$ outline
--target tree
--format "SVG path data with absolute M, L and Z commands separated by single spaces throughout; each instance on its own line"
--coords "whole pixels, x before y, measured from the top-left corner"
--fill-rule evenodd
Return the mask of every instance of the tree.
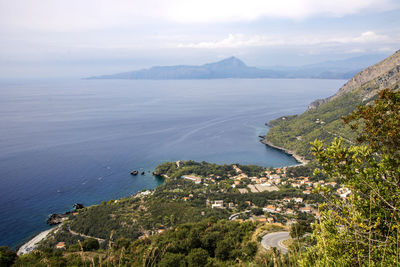
M 176 254 L 168 252 L 162 256 L 162 258 L 158 264 L 158 266 L 163 267 L 167 267 L 174 266 L 178 267 L 182 266 L 182 267 L 186 266 L 185 262 L 185 258 L 183 254 Z
M 202 267 L 206 265 L 208 260 L 209 255 L 208 255 L 207 251 L 201 248 L 197 248 L 191 250 L 187 257 L 188 265 L 190 267 Z
M 82 244 L 82 246 L 84 250 L 84 251 L 88 251 L 95 250 L 99 249 L 99 244 L 98 240 L 97 240 L 93 238 L 89 238 L 85 240 L 84 240 Z
M 315 226 L 314 233 L 316 244 L 310 248 L 305 258 L 300 261 L 302 265 L 314 265 L 325 266 L 329 265 L 350 266 L 358 266 L 378 264 L 384 266 L 399 264 L 400 251 L 399 247 L 400 237 L 400 126 L 400 93 L 386 90 L 380 92 L 378 99 L 371 105 L 360 107 L 344 121 L 360 131 L 357 145 L 344 146 L 341 139 L 335 139 L 326 149 L 318 139 L 312 145 L 313 154 L 321 167 L 315 172 L 321 172 L 332 178 L 339 178 L 341 183 L 352 193 L 345 197 L 341 197 L 325 188 L 319 191 L 326 199 L 326 203 L 320 207 L 321 211 L 320 223 Z
M 226 239 L 225 239 L 217 243 L 217 245 L 215 251 L 215 256 L 221 260 L 227 260 L 230 258 L 230 254 L 233 249 L 234 249 L 235 241 L 230 238 Z
M 251 210 L 254 215 L 259 216 L 264 214 L 264 213 L 263 209 L 259 208 L 254 208 Z
M 299 222 L 292 224 L 290 228 L 290 236 L 293 238 L 300 238 L 305 234 L 308 232 L 312 231 L 310 224 L 305 221 L 299 221 Z
M 0 266 L 3 267 L 11 266 L 14 262 L 17 256 L 15 252 L 11 251 L 8 247 L 4 246 L 1 246 L 0 249 Z

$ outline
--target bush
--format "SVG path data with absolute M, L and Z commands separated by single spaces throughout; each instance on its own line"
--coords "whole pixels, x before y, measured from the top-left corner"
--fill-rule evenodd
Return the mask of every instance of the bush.
M 162 258 L 160 262 L 158 264 L 159 267 L 169 267 L 171 266 L 182 267 L 186 266 L 186 263 L 185 258 L 183 254 L 178 254 L 167 252 Z
M 0 266 L 2 267 L 11 266 L 14 262 L 17 256 L 15 252 L 11 251 L 8 247 L 4 246 L 3 246 L 1 247 L 0 248 Z
M 202 267 L 206 265 L 208 260 L 208 256 L 209 256 L 207 251 L 201 248 L 197 248 L 191 250 L 187 257 L 188 261 L 188 266 L 191 267 Z
M 90 251 L 99 249 L 99 244 L 98 240 L 97 240 L 93 238 L 89 238 L 84 241 L 83 240 L 82 246 L 85 252 L 86 251 Z

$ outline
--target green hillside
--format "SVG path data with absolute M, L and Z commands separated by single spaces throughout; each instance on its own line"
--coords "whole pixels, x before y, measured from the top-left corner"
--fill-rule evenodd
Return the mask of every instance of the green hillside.
M 399 51 L 390 57 L 375 65 L 370 67 L 359 73 L 347 83 L 333 96 L 324 100 L 319 100 L 313 103 L 306 112 L 300 115 L 285 116 L 269 122 L 270 129 L 265 138 L 266 142 L 289 150 L 308 159 L 312 158 L 310 151 L 310 143 L 317 138 L 329 144 L 336 137 L 342 137 L 345 142 L 349 144 L 353 143 L 357 134 L 348 126 L 343 123 L 342 118 L 348 115 L 360 105 L 366 105 L 376 98 L 379 90 L 386 89 L 397 90 L 400 85 L 400 53 Z

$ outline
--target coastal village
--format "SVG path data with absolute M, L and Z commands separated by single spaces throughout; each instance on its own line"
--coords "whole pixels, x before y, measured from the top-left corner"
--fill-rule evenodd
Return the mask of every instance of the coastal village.
M 256 205 L 249 200 L 245 200 L 246 209 L 240 209 L 238 203 L 230 202 L 225 202 L 221 199 L 212 200 L 206 199 L 206 206 L 213 209 L 226 209 L 235 212 L 229 218 L 230 220 L 249 221 L 281 224 L 284 222 L 287 226 L 296 222 L 296 215 L 302 213 L 311 215 L 318 219 L 320 215 L 318 208 L 319 203 L 315 201 L 307 199 L 307 196 L 313 194 L 313 190 L 318 188 L 325 187 L 335 191 L 339 198 L 346 199 L 351 192 L 348 188 L 339 186 L 337 182 L 329 182 L 322 180 L 312 181 L 309 176 L 300 176 L 294 177 L 288 173 L 288 167 L 266 169 L 262 176 L 249 176 L 235 164 L 232 166 L 235 171 L 235 175 L 227 174 L 228 179 L 222 179 L 222 177 L 212 174 L 206 177 L 202 177 L 195 174 L 187 175 L 182 175 L 181 178 L 207 187 L 211 185 L 216 185 L 216 192 L 227 192 L 226 183 L 230 186 L 233 192 L 237 191 L 241 194 L 269 192 L 279 191 L 283 187 L 291 187 L 299 190 L 305 197 L 286 197 L 272 201 L 270 204 L 260 207 Z M 258 215 L 251 215 L 251 209 L 261 209 L 263 213 L 258 212 Z M 183 197 L 183 201 L 190 201 L 194 197 L 192 193 L 187 196 Z M 175 163 L 178 168 L 184 164 L 181 160 Z

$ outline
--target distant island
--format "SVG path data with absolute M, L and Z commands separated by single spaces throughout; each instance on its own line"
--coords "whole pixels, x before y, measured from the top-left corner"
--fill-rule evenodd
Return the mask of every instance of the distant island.
M 109 75 L 90 77 L 87 79 L 138 79 L 161 80 L 186 79 L 210 79 L 233 78 L 270 78 L 279 76 L 277 72 L 247 66 L 243 61 L 235 57 L 230 57 L 223 60 L 198 66 L 185 65 L 167 66 L 157 66 L 146 69 Z
M 363 57 L 351 58 L 345 60 L 321 62 L 321 63 L 296 67 L 284 67 L 280 66 L 270 67 L 264 67 L 260 68 L 248 66 L 240 59 L 233 56 L 217 62 L 209 63 L 202 65 L 186 65 L 164 66 L 156 66 L 146 69 L 107 75 L 93 76 L 85 79 L 123 79 L 146 80 L 170 80 L 193 79 L 214 79 L 237 78 L 305 78 L 328 79 L 349 79 L 362 69 L 383 56 L 381 55 L 371 55 Z

